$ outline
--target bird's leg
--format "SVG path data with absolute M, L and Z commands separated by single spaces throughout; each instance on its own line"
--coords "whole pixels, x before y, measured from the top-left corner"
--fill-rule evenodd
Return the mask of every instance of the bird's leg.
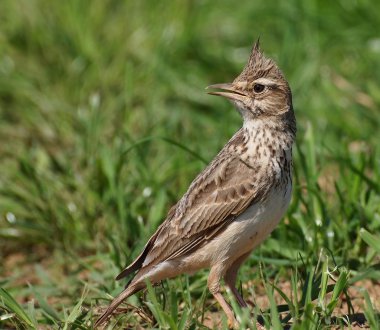
M 244 308 L 248 307 L 247 303 L 246 303 L 241 295 L 235 285 L 238 271 L 241 265 L 246 259 L 249 256 L 250 252 L 247 253 L 241 256 L 236 260 L 234 262 L 228 269 L 224 277 L 225 284 L 227 285 L 235 297 L 240 307 Z M 256 325 L 257 330 L 265 329 L 257 320 Z
M 210 273 L 208 279 L 208 288 L 220 305 L 225 313 L 228 319 L 228 324 L 229 328 L 233 328 L 237 323 L 232 309 L 223 296 L 220 291 L 220 281 L 222 276 L 222 271 L 220 267 L 216 266 L 215 266 L 211 268 Z
M 247 303 L 246 303 L 236 287 L 233 285 L 229 285 L 227 284 L 230 289 L 232 293 L 235 297 L 237 302 L 241 308 L 245 308 L 248 307 Z
M 228 286 L 232 293 L 234 295 L 239 306 L 243 308 L 248 307 L 247 303 L 246 303 L 241 295 L 235 285 L 238 271 L 241 265 L 249 255 L 251 253 L 249 252 L 241 256 L 236 260 L 234 262 L 229 268 L 226 273 L 224 277 L 225 284 Z
M 226 301 L 222 294 L 219 292 L 215 293 L 213 293 L 214 298 L 216 299 L 221 306 L 227 317 L 228 321 L 228 327 L 230 328 L 234 328 L 237 324 L 234 314 L 231 307 L 230 306 Z

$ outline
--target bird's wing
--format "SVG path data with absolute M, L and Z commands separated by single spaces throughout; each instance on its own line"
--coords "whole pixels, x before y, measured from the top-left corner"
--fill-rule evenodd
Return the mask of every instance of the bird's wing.
M 255 202 L 264 198 L 270 188 L 267 181 L 262 180 L 264 170 L 259 164 L 252 166 L 246 163 L 238 156 L 231 156 L 231 152 L 222 152 L 215 159 L 192 183 L 188 191 L 176 206 L 170 217 L 159 227 L 141 263 L 142 268 L 154 265 L 166 260 L 173 259 L 187 254 L 213 237 L 222 230 L 250 205 Z

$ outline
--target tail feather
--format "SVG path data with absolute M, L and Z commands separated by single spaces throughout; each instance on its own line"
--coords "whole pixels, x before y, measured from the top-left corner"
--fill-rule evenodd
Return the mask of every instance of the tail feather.
M 146 257 L 150 251 L 154 244 L 155 240 L 157 236 L 160 231 L 160 226 L 159 228 L 156 232 L 150 239 L 139 256 L 134 260 L 132 264 L 131 264 L 127 267 L 118 275 L 117 274 L 116 280 L 119 280 L 127 276 L 140 269 L 141 269 Z
M 95 323 L 94 326 L 96 328 L 100 326 L 104 323 L 105 323 L 107 319 L 124 300 L 133 294 L 142 289 L 146 286 L 144 282 L 136 282 L 138 283 L 134 283 L 129 286 L 123 291 L 114 299 L 113 299 L 111 303 L 107 309 L 100 317 Z

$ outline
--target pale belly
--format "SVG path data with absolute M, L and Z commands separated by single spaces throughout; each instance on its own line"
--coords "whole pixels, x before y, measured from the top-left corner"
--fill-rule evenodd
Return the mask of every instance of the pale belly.
M 289 204 L 291 196 L 291 183 L 281 191 L 273 191 L 268 197 L 266 203 L 259 203 L 251 206 L 233 222 L 220 234 L 208 243 L 187 256 L 162 262 L 143 276 L 148 277 L 154 282 L 159 280 L 163 277 L 173 277 L 183 273 L 193 273 L 203 268 L 209 268 L 217 264 L 226 270 L 237 259 L 241 256 L 251 251 L 261 243 L 273 230 L 283 216 Z
M 274 229 L 285 213 L 290 201 L 292 188 L 290 184 L 281 191 L 273 191 L 269 196 L 265 204 L 255 204 L 251 206 L 233 222 L 219 235 L 207 244 L 183 260 L 185 264 L 187 263 L 192 264 L 194 269 L 194 263 L 198 264 L 199 268 L 211 267 L 213 265 L 221 262 L 230 264 L 239 257 L 251 251 L 261 243 Z

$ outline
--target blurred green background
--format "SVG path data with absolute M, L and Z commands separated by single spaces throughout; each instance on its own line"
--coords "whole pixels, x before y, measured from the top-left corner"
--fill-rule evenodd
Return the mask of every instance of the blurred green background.
M 351 272 L 344 292 L 364 278 L 374 287 L 379 282 L 380 174 L 380 84 L 380 2 L 372 1 L 215 1 L 95 1 L 1 0 L 0 5 L 0 223 L 0 327 L 20 328 L 44 324 L 48 327 L 90 327 L 94 308 L 121 290 L 121 285 L 113 281 L 114 276 L 139 253 L 149 236 L 164 218 L 167 211 L 182 195 L 193 178 L 215 155 L 241 125 L 241 118 L 227 101 L 208 96 L 203 89 L 210 84 L 232 81 L 244 66 L 254 41 L 259 37 L 265 54 L 275 59 L 289 81 L 292 91 L 299 132 L 295 149 L 295 189 L 291 206 L 286 218 L 243 268 L 241 280 L 256 279 L 268 283 L 289 279 L 295 269 L 300 273 L 293 285 L 303 290 L 312 284 L 321 295 L 321 280 L 309 284 L 310 274 L 322 274 L 321 263 L 340 276 L 343 268 Z M 188 309 L 184 325 L 191 328 L 200 326 L 197 315 L 210 309 L 205 286 L 206 273 L 168 282 L 168 292 L 181 302 L 181 294 L 174 294 L 187 283 L 192 296 L 177 315 Z M 325 317 L 335 314 L 310 299 L 312 319 L 316 326 L 330 326 Z M 377 325 L 375 298 L 369 290 L 361 295 L 367 321 Z M 305 310 L 296 305 L 292 314 L 293 324 L 305 326 Z M 149 326 L 165 327 L 149 305 L 132 298 L 154 316 Z M 269 326 L 278 315 L 272 311 L 264 315 Z M 205 304 L 191 306 L 201 296 Z M 143 322 L 137 318 L 129 320 L 135 325 Z M 262 277 L 257 270 L 261 265 L 264 272 Z M 166 294 L 156 291 L 159 300 Z

